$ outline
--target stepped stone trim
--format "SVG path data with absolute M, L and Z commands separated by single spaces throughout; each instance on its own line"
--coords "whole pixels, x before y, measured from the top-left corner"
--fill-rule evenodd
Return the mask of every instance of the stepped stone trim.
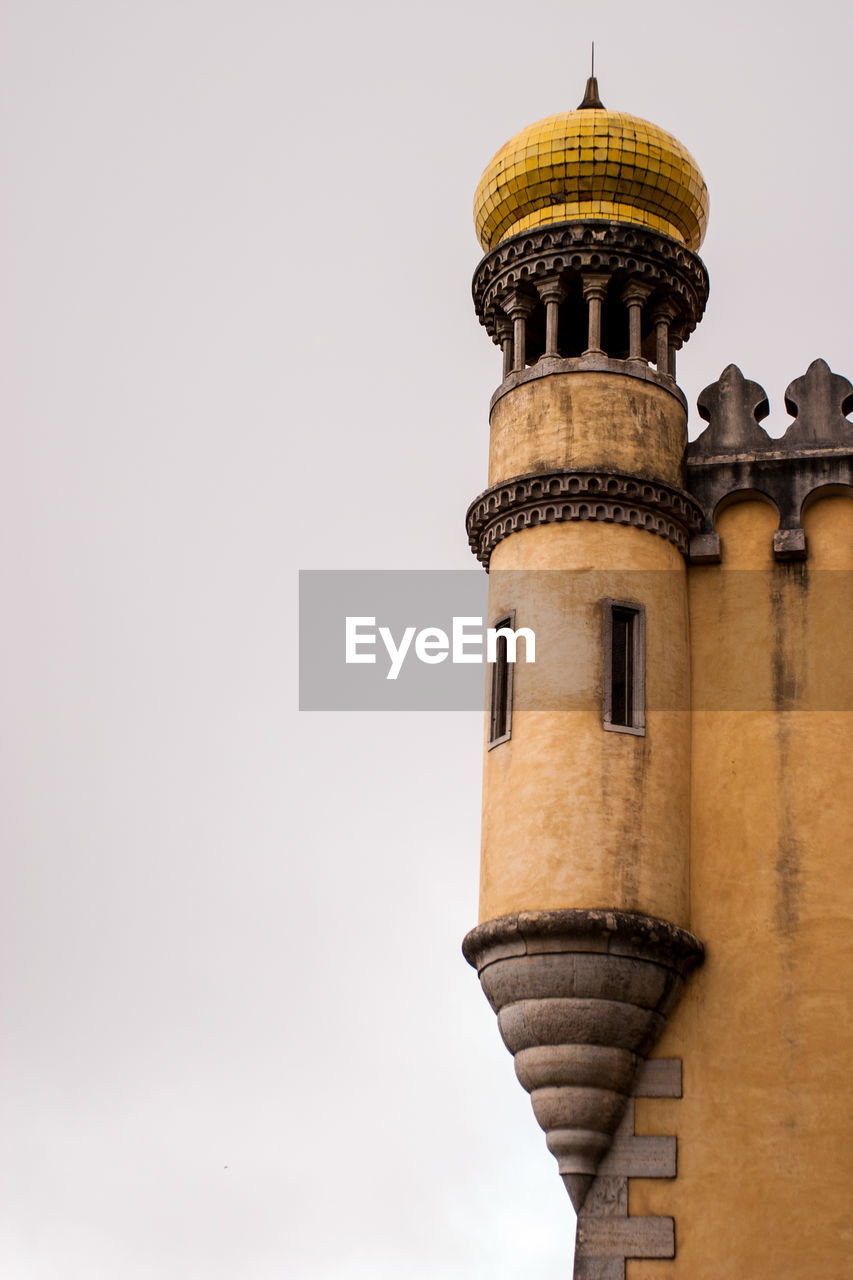
M 690 536 L 702 527 L 702 512 L 697 502 L 686 492 L 660 482 L 617 471 L 560 470 L 518 476 L 491 487 L 474 500 L 467 513 L 466 526 L 472 551 L 487 569 L 495 546 L 510 534 L 542 524 L 567 521 L 598 520 L 641 528 L 671 541 L 683 554 L 687 554 Z
M 681 1097 L 681 1061 L 677 1059 L 654 1059 L 646 1062 L 638 1073 L 632 1093 L 608 1154 L 603 1160 L 578 1217 L 573 1280 L 626 1280 L 626 1262 L 629 1258 L 674 1259 L 676 1247 L 674 1218 L 664 1216 L 630 1216 L 628 1210 L 629 1178 L 674 1178 L 677 1173 L 677 1141 L 675 1137 L 645 1137 L 635 1135 L 634 1101 L 635 1097 Z M 650 1162 L 650 1152 L 656 1157 Z

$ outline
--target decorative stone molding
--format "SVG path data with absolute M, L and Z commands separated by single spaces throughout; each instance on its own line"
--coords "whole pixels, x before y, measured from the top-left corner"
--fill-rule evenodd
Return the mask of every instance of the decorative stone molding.
M 717 382 L 709 385 L 699 395 L 697 405 L 700 417 L 710 424 L 693 446 L 689 446 L 687 455 L 704 453 L 710 456 L 770 448 L 770 438 L 758 424 L 769 414 L 769 404 L 765 391 L 759 384 L 745 379 L 737 366 L 730 363 Z
M 795 421 L 788 427 L 783 438 L 789 448 L 793 446 L 799 449 L 833 447 L 840 445 L 850 447 L 853 442 L 853 425 L 846 417 L 853 409 L 853 386 L 847 378 L 833 373 L 825 361 L 817 358 L 809 367 L 805 375 L 791 382 L 785 392 L 785 407 Z
M 542 524 L 567 521 L 594 520 L 630 525 L 666 538 L 686 555 L 690 534 L 701 527 L 702 513 L 695 501 L 685 491 L 625 473 L 576 470 L 532 474 L 515 477 L 485 491 L 469 506 L 466 521 L 470 548 L 487 569 L 494 546 L 512 533 Z
M 672 377 L 663 375 L 647 364 L 614 359 L 598 354 L 585 354 L 576 358 L 554 357 L 545 354 L 533 365 L 514 372 L 507 365 L 503 382 L 494 392 L 490 401 L 490 413 L 496 403 L 519 385 L 555 374 L 579 372 L 605 372 L 638 379 L 658 386 L 676 399 L 686 412 L 688 407 L 686 398 Z M 509 329 L 511 350 L 511 327 L 508 321 L 503 322 Z
M 677 1141 L 675 1137 L 636 1136 L 634 1123 L 635 1097 L 682 1097 L 680 1059 L 653 1059 L 641 1064 L 621 1122 L 578 1216 L 573 1280 L 625 1280 L 628 1258 L 669 1259 L 675 1257 L 675 1222 L 670 1216 L 631 1216 L 628 1211 L 630 1178 L 674 1178 L 677 1173 Z
M 770 412 L 766 393 L 760 385 L 744 378 L 738 367 L 729 364 L 718 381 L 705 388 L 697 400 L 700 416 L 710 425 L 687 449 L 685 461 L 687 486 L 702 508 L 702 528 L 690 545 L 690 559 L 697 563 L 717 563 L 721 558 L 720 542 L 715 527 L 715 514 L 723 500 L 739 493 L 757 492 L 773 500 L 778 510 L 780 524 L 773 537 L 774 556 L 781 561 L 804 559 L 808 551 L 801 521 L 804 504 L 817 489 L 833 485 L 853 486 L 853 424 L 844 416 L 853 409 L 853 386 L 847 378 L 833 373 L 824 360 L 814 360 L 804 376 L 790 383 L 785 394 L 785 406 L 794 419 L 780 440 L 771 438 L 759 423 Z
M 699 256 L 672 238 L 631 224 L 600 220 L 586 220 L 531 229 L 502 242 L 482 259 L 475 272 L 472 288 L 476 312 L 492 338 L 497 342 L 500 317 L 506 313 L 506 299 L 522 290 L 537 298 L 540 285 L 549 279 L 560 282 L 569 293 L 578 287 L 583 276 L 597 275 L 606 283 L 614 281 L 614 299 L 631 283 L 643 290 L 654 310 L 666 302 L 672 309 L 682 342 L 690 335 L 704 312 L 709 290 L 707 272 Z
M 644 915 L 602 910 L 561 910 L 522 913 L 483 923 L 468 934 L 463 943 L 465 958 L 477 969 L 484 992 L 497 1015 L 500 1034 L 514 1058 L 518 1080 L 531 1095 L 533 1109 L 576 1210 L 580 1210 L 626 1110 L 640 1063 L 651 1051 L 681 995 L 687 975 L 703 960 L 703 945 L 685 930 Z

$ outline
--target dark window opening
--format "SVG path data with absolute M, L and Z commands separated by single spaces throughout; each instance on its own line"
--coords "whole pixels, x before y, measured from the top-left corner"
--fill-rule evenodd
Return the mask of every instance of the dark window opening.
M 620 607 L 614 607 L 612 615 L 611 674 L 612 701 L 611 708 L 611 722 L 626 727 L 633 727 L 633 690 L 634 686 L 633 637 L 636 613 Z
M 608 293 L 602 317 L 602 347 L 610 358 L 626 359 L 629 353 L 629 335 L 628 310 L 618 297 Z
M 645 611 L 642 605 L 607 599 L 605 606 L 604 728 L 641 735 L 645 733 Z
M 558 343 L 560 354 L 565 358 L 578 358 L 588 346 L 588 308 L 582 294 L 580 275 L 563 278 L 567 289 L 567 297 L 559 304 Z
M 489 733 L 488 745 L 489 749 L 511 738 L 512 689 L 512 666 L 508 659 L 508 644 L 506 635 L 499 630 L 503 627 L 513 628 L 515 614 L 508 614 L 493 622 L 493 627 L 498 633 L 495 639 L 495 660 L 492 665 L 491 680 Z
M 546 308 L 540 301 L 533 309 L 526 321 L 526 365 L 532 367 L 545 352 L 546 321 Z

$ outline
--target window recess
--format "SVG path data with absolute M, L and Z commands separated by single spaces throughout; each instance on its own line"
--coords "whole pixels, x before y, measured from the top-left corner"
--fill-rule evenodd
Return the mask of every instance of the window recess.
M 491 671 L 488 750 L 510 739 L 511 734 L 513 671 L 514 664 L 509 662 L 507 638 L 505 634 L 501 634 L 501 628 L 514 628 L 515 613 L 511 612 L 496 619 L 491 625 L 497 633 L 495 657 Z
M 645 732 L 645 610 L 643 605 L 633 602 L 611 599 L 605 599 L 605 604 L 603 729 L 642 736 Z

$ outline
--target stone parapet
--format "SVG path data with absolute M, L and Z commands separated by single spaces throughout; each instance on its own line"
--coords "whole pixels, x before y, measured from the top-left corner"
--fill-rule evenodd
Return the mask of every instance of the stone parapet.
M 853 409 L 853 386 L 847 378 L 832 372 L 823 360 L 815 360 L 804 375 L 790 383 L 785 394 L 785 407 L 794 419 L 781 438 L 771 438 L 759 423 L 770 413 L 767 395 L 762 386 L 745 378 L 738 367 L 729 365 L 718 381 L 705 388 L 698 398 L 699 414 L 710 425 L 687 448 L 685 460 L 686 485 L 702 509 L 702 526 L 690 543 L 690 559 L 696 564 L 718 563 L 723 554 L 715 523 L 718 510 L 739 497 L 753 495 L 771 500 L 779 512 L 779 526 L 773 537 L 773 554 L 780 561 L 804 559 L 808 551 L 802 524 L 803 510 L 814 493 L 836 486 L 853 487 L 853 425 L 845 415 Z

